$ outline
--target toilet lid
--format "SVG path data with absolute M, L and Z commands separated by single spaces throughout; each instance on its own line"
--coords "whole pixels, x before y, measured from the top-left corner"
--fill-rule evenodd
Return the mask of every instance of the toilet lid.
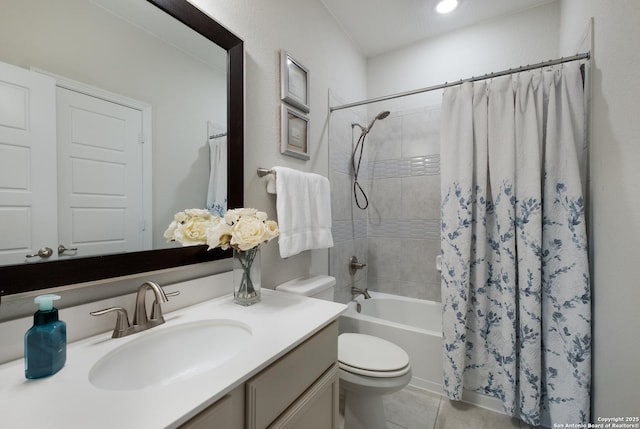
M 352 373 L 368 376 L 377 377 L 396 377 L 407 373 L 410 369 L 408 354 L 401 348 L 390 342 L 377 337 L 363 334 L 347 333 L 342 333 L 338 339 L 338 359 L 341 368 Z

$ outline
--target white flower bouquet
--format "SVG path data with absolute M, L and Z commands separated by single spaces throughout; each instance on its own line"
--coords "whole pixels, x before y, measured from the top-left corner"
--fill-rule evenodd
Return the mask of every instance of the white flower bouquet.
M 190 209 L 177 213 L 164 234 L 166 240 L 181 242 L 184 246 L 208 244 L 209 249 L 219 247 L 225 250 L 232 247 L 234 260 L 239 262 L 238 277 L 234 268 L 234 301 L 242 305 L 250 305 L 260 301 L 260 284 L 259 275 L 254 268 L 254 262 L 258 253 L 259 245 L 271 240 L 279 235 L 277 222 L 267 219 L 267 213 L 250 208 L 240 208 L 227 211 L 224 217 L 214 216 L 207 210 L 199 209 Z
M 164 237 L 169 241 L 177 241 L 186 246 L 207 244 L 210 249 L 219 247 L 225 250 L 231 248 L 241 251 L 245 251 L 257 247 L 262 243 L 267 242 L 278 236 L 279 230 L 276 222 L 267 218 L 267 213 L 251 208 L 239 208 L 226 211 L 224 217 L 214 216 L 208 210 L 200 209 L 189 209 L 175 214 L 174 219 L 164 233 Z

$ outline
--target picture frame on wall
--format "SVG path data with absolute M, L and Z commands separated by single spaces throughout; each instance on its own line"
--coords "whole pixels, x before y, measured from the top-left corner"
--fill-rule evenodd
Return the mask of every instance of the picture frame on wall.
M 305 160 L 310 160 L 309 141 L 309 119 L 300 112 L 297 111 L 286 104 L 282 104 L 281 113 L 282 124 L 281 125 L 281 153 L 290 156 Z
M 309 70 L 299 62 L 289 55 L 286 51 L 282 50 L 280 55 L 281 57 L 281 100 L 297 108 L 306 113 L 310 112 L 309 101 Z

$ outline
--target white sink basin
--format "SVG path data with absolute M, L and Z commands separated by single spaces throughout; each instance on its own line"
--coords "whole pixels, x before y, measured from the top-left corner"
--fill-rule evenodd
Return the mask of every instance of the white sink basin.
M 181 324 L 155 332 L 147 331 L 139 338 L 133 340 L 110 352 L 96 362 L 89 372 L 89 380 L 96 387 L 107 390 L 135 390 L 154 385 L 166 385 L 194 376 L 211 369 L 227 361 L 250 344 L 251 330 L 248 326 L 238 321 L 223 319 L 214 319 Z

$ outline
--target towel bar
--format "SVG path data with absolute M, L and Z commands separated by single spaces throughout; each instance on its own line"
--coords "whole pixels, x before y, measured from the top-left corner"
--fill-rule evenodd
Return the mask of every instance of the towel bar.
M 265 168 L 257 168 L 257 173 L 258 177 L 263 177 L 267 175 L 271 174 L 275 175 L 276 173 L 274 170 Z

